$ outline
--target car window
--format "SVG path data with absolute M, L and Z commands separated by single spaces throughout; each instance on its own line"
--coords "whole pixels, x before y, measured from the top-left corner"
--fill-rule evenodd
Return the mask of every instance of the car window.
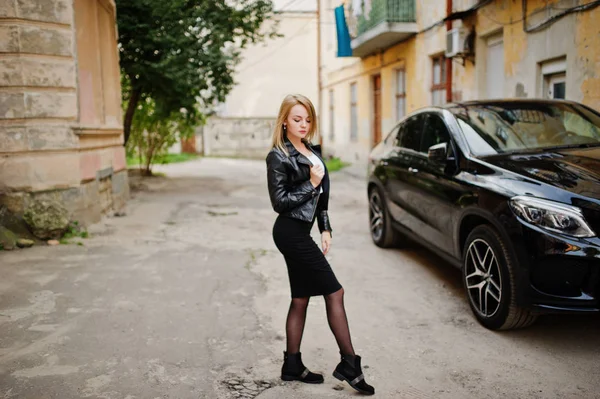
M 496 154 L 497 152 L 493 145 L 486 141 L 485 136 L 480 134 L 470 125 L 458 117 L 457 120 L 458 124 L 462 130 L 470 148 L 473 153 L 480 155 L 489 155 Z
M 397 146 L 400 135 L 400 131 L 401 125 L 399 124 L 393 128 L 387 136 L 384 141 L 386 146 L 393 145 L 393 146 Z
M 401 126 L 400 133 L 400 139 L 399 146 L 403 148 L 410 149 L 415 151 L 419 151 L 421 138 L 421 134 L 423 126 L 423 119 L 422 115 L 416 115 L 406 120 L 407 121 Z
M 576 134 L 591 138 L 596 138 L 600 137 L 600 126 L 589 123 L 588 119 L 583 118 L 588 111 L 583 110 L 580 114 L 569 112 L 563 112 L 562 115 L 564 123 L 565 129 L 569 132 L 577 132 L 573 134 Z
M 473 153 L 477 156 L 481 156 L 511 152 L 519 152 L 542 149 L 549 150 L 557 147 L 572 146 L 600 146 L 600 114 L 576 103 L 567 103 L 538 101 L 522 102 L 505 102 L 501 101 L 459 106 L 449 109 L 455 116 Z
M 449 143 L 450 139 L 450 135 L 446 125 L 439 115 L 431 114 L 427 116 L 425 126 L 423 131 L 420 149 L 420 152 L 427 153 L 430 147 L 441 143 Z

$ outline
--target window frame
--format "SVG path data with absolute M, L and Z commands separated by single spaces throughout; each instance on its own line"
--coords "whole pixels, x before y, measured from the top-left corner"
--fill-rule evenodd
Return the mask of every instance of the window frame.
M 565 85 L 565 100 L 567 96 L 567 59 L 566 55 L 554 59 L 545 61 L 540 63 L 539 68 L 541 85 L 541 98 L 548 99 L 554 99 L 554 96 L 550 97 L 551 85 L 553 84 L 553 80 L 558 79 L 563 80 Z
M 544 91 L 547 99 L 561 99 L 566 100 L 566 72 L 558 73 L 544 75 Z M 564 86 L 564 97 L 557 97 L 555 91 L 555 87 L 554 89 L 555 84 L 560 84 L 561 82 Z
M 434 93 L 443 91 L 445 95 L 447 83 L 447 78 L 446 63 L 447 59 L 443 53 L 431 57 L 431 90 L 430 88 L 431 96 L 431 101 L 432 105 L 436 106 L 445 104 L 447 99 L 443 95 L 443 99 L 440 104 L 434 104 Z M 436 72 L 435 70 L 437 61 L 439 62 L 440 68 L 440 79 L 439 83 L 435 83 L 436 76 Z

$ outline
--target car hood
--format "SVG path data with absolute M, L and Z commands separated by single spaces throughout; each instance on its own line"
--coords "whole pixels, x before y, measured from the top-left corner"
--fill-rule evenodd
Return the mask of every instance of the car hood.
M 489 157 L 484 160 L 488 163 L 501 168 L 521 175 L 562 189 L 579 195 L 596 199 L 600 199 L 600 147 L 593 148 L 560 149 L 532 154 L 508 154 Z

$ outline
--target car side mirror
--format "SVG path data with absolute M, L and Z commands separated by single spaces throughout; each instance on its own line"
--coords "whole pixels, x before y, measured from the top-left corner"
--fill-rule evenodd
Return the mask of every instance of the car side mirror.
M 446 163 L 447 159 L 447 155 L 448 143 L 442 143 L 432 146 L 428 150 L 428 158 L 432 163 L 442 164 Z

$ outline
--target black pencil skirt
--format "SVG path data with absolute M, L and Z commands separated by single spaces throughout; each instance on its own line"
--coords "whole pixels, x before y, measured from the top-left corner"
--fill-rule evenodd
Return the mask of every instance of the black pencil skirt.
M 312 238 L 310 233 L 315 220 L 311 223 L 279 215 L 276 220 L 273 229 L 273 238 L 277 247 L 284 257 L 287 266 L 292 298 L 328 295 L 337 291 L 342 288 L 322 251 Z

